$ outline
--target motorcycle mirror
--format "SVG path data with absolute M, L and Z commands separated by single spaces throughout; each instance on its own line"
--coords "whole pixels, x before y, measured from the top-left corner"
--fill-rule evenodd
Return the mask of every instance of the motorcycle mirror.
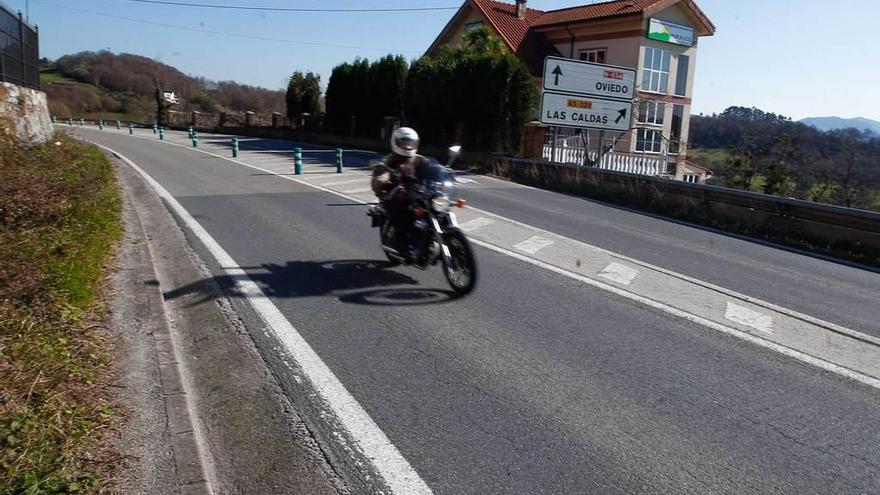
M 451 157 L 455 157 L 459 155 L 461 150 L 461 146 L 459 145 L 455 145 L 448 148 L 449 153 Z

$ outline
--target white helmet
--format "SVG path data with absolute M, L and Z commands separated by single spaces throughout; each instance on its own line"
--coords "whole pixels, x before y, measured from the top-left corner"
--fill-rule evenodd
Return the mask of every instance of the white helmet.
M 407 127 L 401 127 L 393 131 L 390 142 L 393 152 L 398 155 L 406 157 L 412 157 L 416 155 L 419 145 L 419 138 L 418 134 L 414 129 Z

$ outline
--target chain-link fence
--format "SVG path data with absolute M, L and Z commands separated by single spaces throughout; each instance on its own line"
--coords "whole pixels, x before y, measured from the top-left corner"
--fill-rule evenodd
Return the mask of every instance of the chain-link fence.
M 39 89 L 39 45 L 37 28 L 24 21 L 20 12 L 18 15 L 0 2 L 0 77 L 3 81 L 30 88 Z

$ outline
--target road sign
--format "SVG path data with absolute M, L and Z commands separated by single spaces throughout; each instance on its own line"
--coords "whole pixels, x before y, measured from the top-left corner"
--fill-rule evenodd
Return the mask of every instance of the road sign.
M 588 96 L 577 96 L 548 92 L 544 92 L 542 96 L 541 122 L 549 125 L 608 130 L 627 131 L 630 127 L 632 116 L 632 102 Z
M 543 86 L 544 90 L 627 100 L 633 100 L 635 91 L 636 70 L 632 69 L 554 57 L 546 57 L 543 76 Z

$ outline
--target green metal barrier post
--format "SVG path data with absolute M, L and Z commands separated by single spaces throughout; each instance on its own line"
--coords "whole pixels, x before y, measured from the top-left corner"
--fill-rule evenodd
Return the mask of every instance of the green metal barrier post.
M 232 140 L 232 156 L 233 158 L 237 158 L 239 153 L 239 141 L 237 137 L 233 137 Z
M 298 147 L 295 150 L 295 169 L 294 171 L 295 175 L 303 175 L 302 149 Z
M 336 151 L 336 158 L 337 164 L 336 162 L 337 173 L 342 173 L 343 171 L 343 151 L 340 147 Z

